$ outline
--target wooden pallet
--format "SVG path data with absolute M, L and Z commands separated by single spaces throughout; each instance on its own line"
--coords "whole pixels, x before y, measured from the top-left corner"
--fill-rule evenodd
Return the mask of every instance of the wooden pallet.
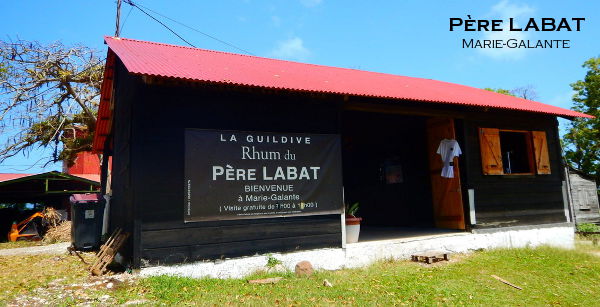
M 116 254 L 121 247 L 129 236 L 129 233 L 123 232 L 121 228 L 117 228 L 109 238 L 106 243 L 102 245 L 96 255 L 96 259 L 89 269 L 92 275 L 97 276 L 103 275 L 106 271 L 106 267 L 112 262 Z
M 426 251 L 428 252 L 424 252 L 416 254 L 411 255 L 411 260 L 417 262 L 424 262 L 428 264 L 430 264 L 434 262 L 443 261 L 449 261 L 448 252 L 444 251 Z

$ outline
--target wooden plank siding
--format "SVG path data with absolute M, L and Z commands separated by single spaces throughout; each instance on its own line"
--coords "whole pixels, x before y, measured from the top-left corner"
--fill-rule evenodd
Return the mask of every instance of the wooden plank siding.
M 337 232 L 336 234 L 328 234 L 308 236 L 301 236 L 293 238 L 279 238 L 259 240 L 247 240 L 224 243 L 196 245 L 185 245 L 174 247 L 168 247 L 152 249 L 145 249 L 143 255 L 144 259 L 149 260 L 148 264 L 157 263 L 177 263 L 209 259 L 220 259 L 228 257 L 232 257 L 252 255 L 258 253 L 281 252 L 286 252 L 316 248 L 329 247 L 322 242 L 338 242 L 340 236 Z
M 461 162 L 467 165 L 468 172 L 462 174 L 465 178 L 463 189 L 475 189 L 475 208 L 477 224 L 474 228 L 485 228 L 503 226 L 528 225 L 562 222 L 566 222 L 562 193 L 563 169 L 560 156 L 560 146 L 557 136 L 557 122 L 556 117 L 538 114 L 522 114 L 507 112 L 489 112 L 477 114 L 470 114 L 464 121 L 466 150 L 462 150 L 465 156 L 461 158 Z M 482 167 L 479 132 L 481 128 L 533 131 L 543 131 L 546 135 L 550 167 L 550 174 L 516 175 L 485 175 Z
M 583 223 L 600 223 L 600 210 L 598 200 L 597 187 L 595 182 L 593 179 L 587 178 L 576 172 L 572 171 L 569 176 L 570 180 L 570 186 L 571 200 L 573 204 L 573 209 L 576 221 L 578 224 Z
M 341 224 L 339 215 L 331 215 L 308 217 L 292 217 L 268 219 L 183 223 L 184 207 L 184 130 L 188 128 L 278 132 L 329 133 L 339 133 L 339 102 L 309 100 L 292 96 L 287 97 L 226 91 L 195 86 L 160 85 L 145 83 L 141 77 L 136 77 L 136 81 L 129 85 L 137 95 L 132 101 L 130 151 L 130 189 L 113 193 L 113 199 L 120 199 L 131 192 L 131 208 L 134 212 L 129 227 L 132 232 L 133 265 L 138 268 L 143 263 L 169 263 L 249 255 L 261 252 L 273 252 L 322 247 L 341 247 Z M 121 206 L 130 206 L 121 201 L 115 201 Z
M 114 87 L 113 135 L 111 136 L 113 145 L 112 156 L 111 184 L 113 196 L 110 201 L 109 224 L 109 233 L 112 233 L 116 228 L 120 227 L 126 232 L 133 233 L 132 222 L 134 218 L 133 203 L 133 195 L 131 173 L 131 122 L 133 106 L 133 101 L 137 94 L 137 78 L 128 74 L 119 59 L 117 59 Z M 132 236 L 125 243 L 121 251 L 122 255 L 127 258 L 133 258 L 134 250 L 134 239 Z

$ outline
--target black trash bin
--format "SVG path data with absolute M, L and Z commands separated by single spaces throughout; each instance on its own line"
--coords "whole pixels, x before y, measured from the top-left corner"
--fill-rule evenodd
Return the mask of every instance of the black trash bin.
M 73 247 L 78 250 L 88 251 L 100 248 L 105 204 L 105 199 L 99 194 L 75 194 L 70 197 L 72 225 L 71 232 L 71 240 Z

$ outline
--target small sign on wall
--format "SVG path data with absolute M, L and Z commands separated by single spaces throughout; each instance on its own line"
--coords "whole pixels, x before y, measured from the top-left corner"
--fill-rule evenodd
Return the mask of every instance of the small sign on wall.
M 340 135 L 322 134 L 303 134 L 187 129 L 185 135 L 184 222 L 220 220 L 251 219 L 308 215 L 339 214 L 343 213 L 341 157 Z

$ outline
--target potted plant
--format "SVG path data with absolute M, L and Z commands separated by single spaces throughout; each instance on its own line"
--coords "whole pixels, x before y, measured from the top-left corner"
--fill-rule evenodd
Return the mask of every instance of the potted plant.
M 360 230 L 360 223 L 362 218 L 355 216 L 359 208 L 359 202 L 356 202 L 351 205 L 347 204 L 346 207 L 345 223 L 346 225 L 346 243 L 354 243 L 358 242 Z

